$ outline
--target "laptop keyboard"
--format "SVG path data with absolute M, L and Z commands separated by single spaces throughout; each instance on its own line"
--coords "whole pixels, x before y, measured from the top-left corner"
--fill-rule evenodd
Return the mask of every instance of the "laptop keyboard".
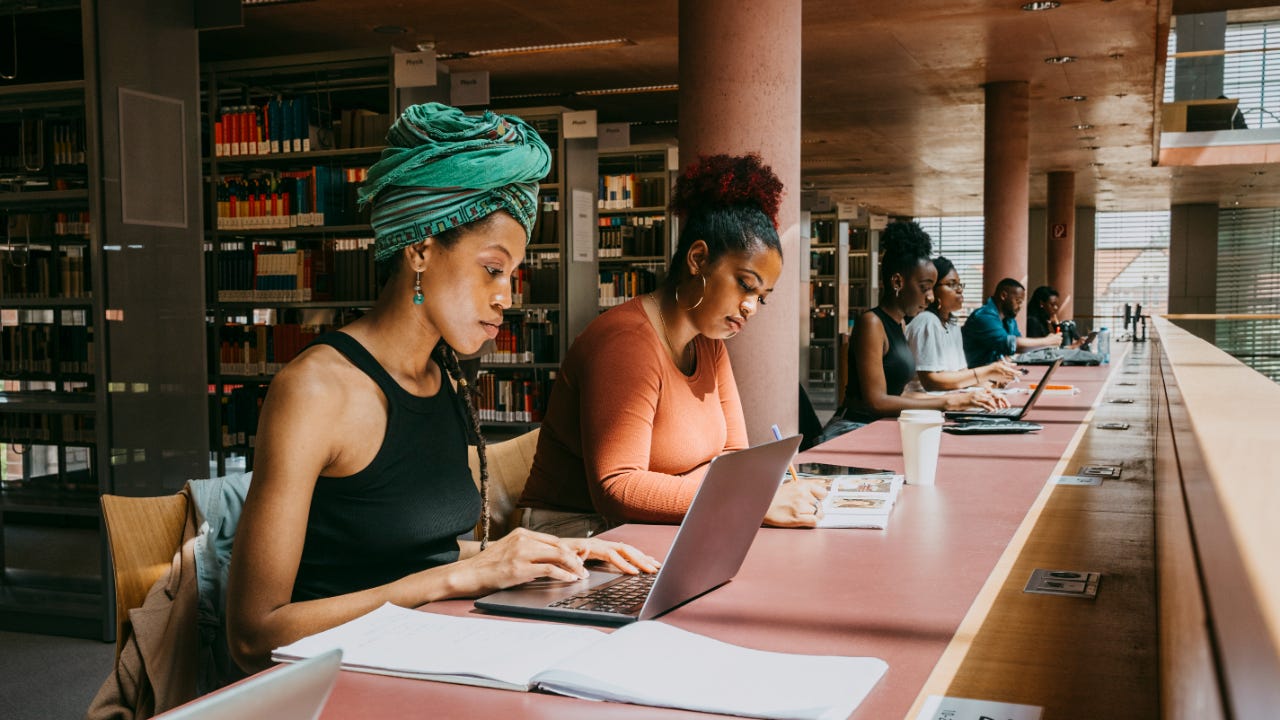
M 1016 418 L 1021 413 L 1022 409 L 1021 407 L 1010 407 L 1000 409 L 987 411 L 984 415 L 995 417 L 1005 417 Z
M 1044 428 L 1039 424 L 1025 421 L 993 420 L 975 420 L 966 422 L 945 425 L 942 430 L 955 434 L 1003 434 L 1038 431 Z
M 656 574 L 643 573 L 638 575 L 626 576 L 618 580 L 551 603 L 549 607 L 558 607 L 628 615 L 637 614 L 643 605 L 652 587 Z

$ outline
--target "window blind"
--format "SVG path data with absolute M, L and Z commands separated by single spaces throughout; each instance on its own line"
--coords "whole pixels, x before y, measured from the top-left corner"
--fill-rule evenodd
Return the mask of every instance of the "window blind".
M 1271 314 L 1280 313 L 1280 209 L 1272 208 L 1253 209 L 1226 209 L 1220 211 L 1216 309 L 1218 313 Z M 1280 321 L 1216 321 L 1216 345 L 1275 381 L 1280 381 Z
M 1248 128 L 1280 127 L 1280 21 L 1259 21 L 1244 23 L 1230 23 L 1225 28 L 1224 47 L 1227 52 L 1223 59 L 1223 96 L 1239 100 L 1237 107 Z M 1167 103 L 1174 101 L 1177 32 L 1175 28 L 1170 30 L 1163 101 Z
M 965 285 L 963 314 L 967 314 L 981 305 L 985 301 L 982 278 L 983 272 L 983 248 L 984 218 L 980 216 L 956 216 L 917 218 L 917 222 L 932 237 L 934 254 L 944 256 L 954 264 L 960 279 Z
M 1095 328 L 1105 326 L 1115 328 L 1122 324 L 1124 303 L 1141 304 L 1146 315 L 1167 312 L 1169 260 L 1169 213 L 1164 211 L 1153 212 L 1101 212 L 1096 214 L 1096 229 L 1094 295 Z

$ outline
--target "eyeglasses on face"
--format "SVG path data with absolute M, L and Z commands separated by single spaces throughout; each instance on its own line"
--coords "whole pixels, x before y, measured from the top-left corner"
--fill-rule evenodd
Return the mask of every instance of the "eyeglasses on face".
M 938 284 L 943 287 L 947 287 L 953 291 L 963 291 L 965 287 L 965 283 L 957 281 L 951 281 L 947 282 Z

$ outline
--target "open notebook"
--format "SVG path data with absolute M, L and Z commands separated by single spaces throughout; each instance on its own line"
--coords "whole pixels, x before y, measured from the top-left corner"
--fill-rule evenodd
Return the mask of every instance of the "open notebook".
M 799 655 L 752 650 L 691 633 L 657 621 L 638 621 L 612 633 L 574 625 L 456 617 L 401 608 L 388 604 L 366 615 L 276 650 L 271 657 L 278 661 L 295 661 L 340 648 L 343 652 L 342 668 L 354 671 L 523 691 L 538 690 L 574 697 L 760 718 L 797 718 L 829 720 L 848 718 L 888 668 L 886 663 L 878 658 Z M 494 648 L 510 648 L 512 652 L 495 652 Z

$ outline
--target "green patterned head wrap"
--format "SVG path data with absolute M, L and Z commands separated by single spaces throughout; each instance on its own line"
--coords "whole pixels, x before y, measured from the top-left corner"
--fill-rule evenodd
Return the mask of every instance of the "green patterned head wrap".
M 436 102 L 408 107 L 387 133 L 388 146 L 370 169 L 367 180 L 358 193 L 360 204 L 372 204 L 371 224 L 375 233 L 375 260 L 382 261 L 407 246 L 504 209 L 525 227 L 527 242 L 537 213 L 537 182 L 548 174 L 551 162 L 550 151 L 534 129 L 518 117 L 497 115 L 487 110 L 482 116 L 469 116 L 457 109 Z

